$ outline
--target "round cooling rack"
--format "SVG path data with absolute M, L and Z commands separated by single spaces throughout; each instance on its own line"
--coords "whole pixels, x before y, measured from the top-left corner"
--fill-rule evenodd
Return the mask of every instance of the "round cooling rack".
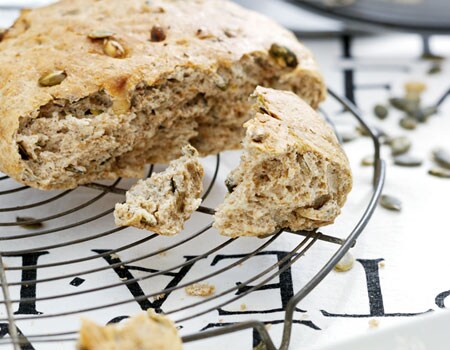
M 369 26 L 386 29 L 408 31 L 416 33 L 433 34 L 450 34 L 450 22 L 448 17 L 450 12 L 450 2 L 447 0 L 287 0 L 308 10 L 333 18 L 347 21 L 354 24 L 358 25 L 364 29 Z
M 369 134 L 373 142 L 375 161 L 373 169 L 373 190 L 360 216 L 352 218 L 352 229 L 338 237 L 317 231 L 307 232 L 280 231 L 264 239 L 229 239 L 219 236 L 212 228 L 211 216 L 226 191 L 222 181 L 227 175 L 223 169 L 226 165 L 230 167 L 229 152 L 205 160 L 206 183 L 202 206 L 186 224 L 184 232 L 174 237 L 163 237 L 136 229 L 114 227 L 112 216 L 115 203 L 123 201 L 124 192 L 133 182 L 129 180 L 119 179 L 113 182 L 96 183 L 63 192 L 45 192 L 18 185 L 7 177 L 0 177 L 0 244 L 0 275 L 3 297 L 0 310 L 1 346 L 26 349 L 53 349 L 72 348 L 77 338 L 80 317 L 88 317 L 104 323 L 115 323 L 150 307 L 167 315 L 178 324 L 185 344 L 201 340 L 209 342 L 214 337 L 248 329 L 259 335 L 268 350 L 288 348 L 297 305 L 317 286 L 354 244 L 372 216 L 383 187 L 385 175 L 385 164 L 381 159 L 378 135 L 365 123 L 356 107 L 329 89 L 329 95 L 354 117 Z M 211 320 L 218 316 L 225 317 L 228 309 L 233 309 L 251 293 L 263 290 L 265 286 L 277 279 L 288 269 L 293 269 L 311 255 L 315 258 L 307 263 L 317 265 L 313 273 L 305 275 L 297 293 L 293 293 L 279 311 L 284 319 L 281 345 L 275 346 L 262 320 L 250 312 L 241 312 L 246 318 L 237 323 L 218 322 L 219 326 L 213 328 Z M 205 298 L 186 296 L 184 288 L 196 282 L 207 282 L 216 286 L 216 292 Z M 319 246 L 328 246 L 318 254 L 312 251 Z M 269 258 L 280 251 L 281 246 L 285 251 L 275 259 Z M 159 169 L 151 165 L 148 176 Z

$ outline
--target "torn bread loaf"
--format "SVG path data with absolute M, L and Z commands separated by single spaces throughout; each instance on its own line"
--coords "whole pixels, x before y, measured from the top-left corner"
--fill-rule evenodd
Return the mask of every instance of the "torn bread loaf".
M 142 177 L 145 163 L 164 163 L 177 158 L 183 145 L 190 143 L 203 155 L 240 147 L 243 123 L 250 118 L 248 97 L 258 84 L 293 91 L 315 108 L 325 96 L 324 84 L 311 53 L 289 32 L 267 18 L 227 1 L 217 0 L 101 0 L 63 0 L 50 6 L 23 12 L 12 28 L 8 30 L 0 44 L 0 170 L 22 183 L 42 189 L 66 189 L 98 179 L 110 179 L 118 177 Z
M 183 230 L 184 223 L 201 204 L 202 182 L 204 170 L 198 159 L 198 152 L 191 146 L 185 146 L 182 150 L 184 156 L 171 162 L 168 168 L 163 172 L 153 174 L 149 179 L 141 180 L 126 193 L 126 203 L 116 205 L 114 214 L 116 225 L 121 226 L 131 226 L 151 231 L 163 235 L 174 235 Z
M 152 310 L 148 310 L 147 313 L 143 313 L 123 322 L 125 324 L 101 326 L 89 320 L 83 319 L 78 344 L 78 350 L 135 350 L 139 349 L 144 350 L 182 350 L 182 342 L 179 336 L 176 328 L 172 321 L 165 317 L 157 314 Z
M 254 93 L 256 117 L 245 124 L 246 134 L 244 141 L 244 150 L 239 167 L 228 176 L 226 184 L 230 192 L 223 203 L 216 211 L 214 226 L 224 235 L 233 237 L 240 236 L 265 236 L 283 228 L 294 230 L 310 230 L 333 223 L 340 212 L 352 187 L 352 177 L 348 160 L 335 135 L 330 126 L 309 106 L 297 96 L 292 93 L 258 87 Z

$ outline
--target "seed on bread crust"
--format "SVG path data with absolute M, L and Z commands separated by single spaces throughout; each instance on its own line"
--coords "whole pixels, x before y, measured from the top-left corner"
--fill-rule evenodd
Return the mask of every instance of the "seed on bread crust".
M 88 34 L 88 38 L 93 40 L 106 39 L 110 38 L 110 37 L 114 36 L 115 33 L 111 32 L 112 31 L 96 30 L 98 31 L 93 31 Z
M 272 44 L 272 45 L 269 51 L 270 56 L 275 59 L 278 64 L 282 66 L 291 68 L 295 68 L 299 65 L 298 59 L 295 53 L 294 53 L 289 49 L 287 47 L 276 44 Z
M 67 77 L 67 73 L 66 72 L 62 70 L 58 70 L 44 75 L 39 79 L 39 84 L 44 87 L 48 87 L 58 85 L 62 83 Z
M 104 47 L 103 47 L 105 54 L 106 54 L 111 57 L 116 58 L 124 58 L 125 56 L 125 50 L 121 44 L 118 41 L 110 39 L 106 39 L 104 42 Z
M 163 28 L 158 26 L 153 26 L 153 27 L 151 30 L 151 41 L 154 42 L 161 42 L 165 40 L 167 36 Z

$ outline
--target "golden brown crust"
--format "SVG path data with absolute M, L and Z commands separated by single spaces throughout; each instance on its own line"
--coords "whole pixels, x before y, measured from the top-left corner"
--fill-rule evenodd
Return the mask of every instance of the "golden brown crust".
M 88 174 L 81 180 L 65 181 L 50 183 L 24 175 L 27 166 L 20 156 L 15 139 L 21 117 L 36 118 L 41 107 L 56 99 L 74 102 L 103 90 L 112 98 L 114 114 L 129 113 L 131 94 L 137 84 L 144 82 L 149 86 L 157 84 L 177 67 L 193 68 L 198 71 L 212 72 L 219 66 L 229 66 L 245 57 L 256 55 L 267 55 L 273 43 L 287 46 L 297 57 L 299 65 L 294 68 L 286 68 L 278 84 L 286 84 L 296 91 L 304 78 L 311 86 L 311 103 L 315 108 L 325 95 L 323 82 L 311 53 L 298 42 L 293 34 L 260 15 L 246 10 L 230 2 L 218 0 L 153 0 L 149 6 L 145 0 L 105 0 L 101 1 L 85 0 L 63 0 L 53 5 L 30 11 L 24 11 L 0 44 L 0 121 L 0 170 L 26 184 L 44 189 L 72 187 L 96 178 L 113 178 L 131 170 L 109 169 L 95 174 Z M 103 40 L 93 40 L 88 37 L 91 32 L 100 30 L 114 32 L 114 39 L 124 47 L 126 57 L 122 59 L 111 57 L 105 53 Z M 48 87 L 39 86 L 38 81 L 43 75 L 56 70 L 64 71 L 68 76 L 60 84 Z M 156 25 L 164 30 L 166 37 L 162 42 L 151 41 L 151 29 Z M 142 169 L 131 169 L 134 175 Z

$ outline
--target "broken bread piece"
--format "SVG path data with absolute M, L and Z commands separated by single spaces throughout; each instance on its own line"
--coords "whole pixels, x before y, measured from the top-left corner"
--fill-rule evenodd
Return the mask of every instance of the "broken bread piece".
M 134 350 L 138 349 L 145 350 L 182 350 L 182 342 L 179 336 L 176 328 L 172 321 L 165 317 L 157 314 L 152 310 L 148 310 L 147 313 L 143 313 L 130 319 L 123 325 L 108 325 L 103 327 L 89 320 L 83 319 L 80 334 L 78 345 L 78 350 Z
M 226 184 L 230 192 L 223 203 L 216 211 L 214 227 L 223 235 L 234 237 L 241 236 L 266 236 L 284 228 L 294 230 L 312 230 L 322 226 L 332 224 L 340 212 L 352 187 L 352 176 L 348 160 L 335 135 L 330 126 L 306 103 L 293 93 L 258 87 L 253 96 L 255 100 L 256 117 L 245 124 L 246 134 L 243 144 L 244 150 L 239 167 L 228 176 Z
M 132 226 L 169 236 L 179 233 L 184 228 L 184 223 L 201 204 L 202 182 L 204 170 L 198 159 L 198 153 L 193 147 L 188 145 L 182 149 L 182 157 L 171 162 L 164 172 L 153 174 L 149 179 L 141 180 L 126 193 L 126 203 L 116 205 L 114 214 L 116 225 L 121 226 Z

